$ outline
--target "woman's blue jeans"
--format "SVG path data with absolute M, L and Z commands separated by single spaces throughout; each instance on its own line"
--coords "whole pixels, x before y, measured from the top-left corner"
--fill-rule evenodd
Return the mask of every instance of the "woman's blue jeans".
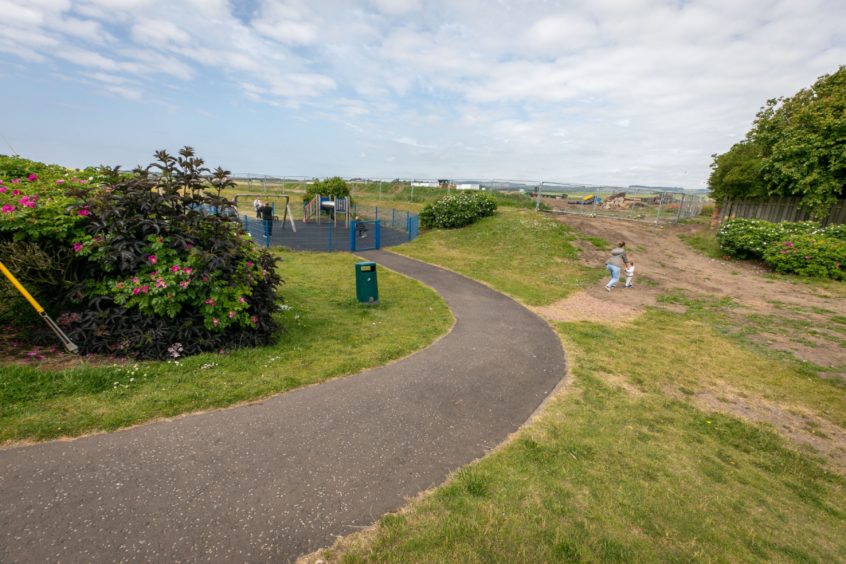
M 614 287 L 618 283 L 620 276 L 621 268 L 615 265 L 611 264 L 607 264 L 606 266 L 611 275 L 611 279 L 606 286 L 610 287 Z

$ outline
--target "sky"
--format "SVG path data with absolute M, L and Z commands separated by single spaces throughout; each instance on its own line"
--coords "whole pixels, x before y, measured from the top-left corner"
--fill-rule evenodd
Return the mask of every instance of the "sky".
M 175 152 L 188 144 L 209 164 L 240 173 L 314 177 L 330 176 L 416 179 L 461 178 L 705 188 L 713 154 L 724 152 L 745 135 L 766 99 L 791 95 L 846 63 L 846 0 L 592 0 L 588 2 L 484 0 L 0 0 L 0 152 L 68 166 L 148 164 L 157 148 Z

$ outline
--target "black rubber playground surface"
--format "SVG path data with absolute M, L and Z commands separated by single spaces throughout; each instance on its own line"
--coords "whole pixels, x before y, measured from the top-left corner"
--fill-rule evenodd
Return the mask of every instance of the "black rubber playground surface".
M 272 235 L 268 236 L 270 246 L 280 246 L 295 250 L 324 251 L 350 251 L 350 229 L 341 220 L 335 225 L 325 219 L 319 224 L 314 222 L 304 223 L 300 220 L 295 220 L 296 232 L 292 229 L 289 221 L 277 221 L 273 222 Z M 389 247 L 398 245 L 408 241 L 408 236 L 405 230 L 388 226 L 380 222 L 379 232 L 381 247 Z M 363 233 L 355 232 L 355 251 L 374 249 L 376 244 L 375 221 L 362 222 L 367 229 Z M 264 221 L 247 217 L 245 229 L 257 243 L 264 244 L 266 240 Z

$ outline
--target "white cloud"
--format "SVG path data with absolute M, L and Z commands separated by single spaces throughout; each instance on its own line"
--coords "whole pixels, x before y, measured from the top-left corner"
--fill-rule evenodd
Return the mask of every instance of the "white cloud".
M 227 0 L 0 0 L 0 52 L 32 62 L 48 62 L 94 87 L 131 100 L 173 97 L 205 86 L 210 77 L 259 112 L 274 111 L 302 124 L 319 122 L 359 144 L 337 158 L 367 152 L 371 164 L 391 161 L 413 173 L 477 175 L 515 178 L 519 174 L 605 182 L 699 182 L 706 177 L 711 153 L 725 150 L 747 130 L 757 108 L 769 97 L 789 95 L 846 61 L 846 40 L 841 29 L 846 13 L 843 0 L 593 0 L 589 3 L 532 1 L 439 0 L 261 0 L 249 14 L 234 15 Z M 385 175 L 403 174 L 393 167 Z

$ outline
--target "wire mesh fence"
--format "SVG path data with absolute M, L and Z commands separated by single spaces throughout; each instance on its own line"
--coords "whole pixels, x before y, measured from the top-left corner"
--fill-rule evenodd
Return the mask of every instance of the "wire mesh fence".
M 651 189 L 629 189 L 623 190 L 598 189 L 589 191 L 552 192 L 541 189 L 541 202 L 554 213 L 581 215 L 596 217 L 607 217 L 655 223 L 671 223 L 700 215 L 707 199 L 702 196 L 680 192 L 658 191 Z

